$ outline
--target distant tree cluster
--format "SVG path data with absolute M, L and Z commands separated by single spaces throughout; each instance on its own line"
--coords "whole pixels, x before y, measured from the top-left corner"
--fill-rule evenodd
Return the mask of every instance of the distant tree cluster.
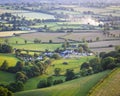
M 0 44 L 0 53 L 12 53 L 13 51 L 13 50 L 12 46 L 11 46 L 7 44 Z
M 120 67 L 120 48 L 118 47 L 116 47 L 116 51 L 112 51 L 108 53 L 105 52 L 101 52 L 99 55 L 99 57 L 97 57 L 93 59 L 92 59 L 88 62 L 83 63 L 80 68 L 80 72 L 82 76 L 90 75 L 91 74 L 100 72 L 106 70 L 110 69 L 114 69 L 116 67 Z

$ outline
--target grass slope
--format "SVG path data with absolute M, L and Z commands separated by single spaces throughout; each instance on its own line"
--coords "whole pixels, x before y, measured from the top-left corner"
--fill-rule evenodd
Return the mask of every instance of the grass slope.
M 8 83 L 14 81 L 15 81 L 15 75 L 11 73 L 0 71 L 0 83 Z
M 16 62 L 20 59 L 17 59 L 14 55 L 10 54 L 4 54 L 0 53 L 0 66 L 1 66 L 5 59 L 6 60 L 8 61 L 8 65 L 11 66 L 15 66 Z
M 106 71 L 104 72 L 103 72 L 89 76 L 73 80 L 62 84 L 51 87 L 40 89 L 33 90 L 29 91 L 26 91 L 15 93 L 15 96 L 86 96 L 90 89 L 102 78 L 110 72 L 111 71 Z
M 98 85 L 92 93 L 92 94 L 88 96 L 120 96 L 120 68 L 119 68 L 117 69 L 113 72 L 99 85 Z

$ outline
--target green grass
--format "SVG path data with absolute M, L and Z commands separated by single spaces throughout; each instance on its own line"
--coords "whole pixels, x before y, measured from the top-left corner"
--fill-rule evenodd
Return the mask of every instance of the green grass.
M 7 85 L 10 81 L 11 82 L 15 81 L 15 75 L 11 73 L 0 71 L 0 83 L 7 83 Z
M 18 37 L 12 37 L 7 39 L 10 41 L 7 41 L 11 44 L 16 44 L 16 40 L 18 43 L 19 44 L 25 44 L 24 40 L 25 42 L 25 39 Z M 33 43 L 31 41 L 27 41 L 27 43 Z
M 74 69 L 74 72 L 77 73 L 80 71 L 80 66 L 83 62 L 87 62 L 89 60 L 93 58 L 93 56 L 89 56 L 91 57 L 84 57 L 76 58 L 64 59 L 56 60 L 52 62 L 53 63 L 51 64 L 55 66 L 50 66 L 47 70 L 47 72 L 46 70 L 47 74 L 54 74 L 54 69 L 57 68 L 61 68 L 61 73 L 63 74 L 65 74 L 66 70 L 67 69 Z M 68 65 L 64 65 L 63 62 L 68 62 Z
M 10 54 L 4 54 L 0 53 L 0 67 L 1 65 L 4 61 L 5 60 L 7 60 L 10 67 L 11 66 L 15 66 L 15 65 L 18 60 L 14 55 Z
M 103 72 L 89 76 L 84 77 L 70 81 L 66 82 L 62 84 L 61 84 L 51 87 L 41 89 L 37 89 L 28 91 L 26 91 L 15 93 L 15 96 L 86 96 L 90 89 L 102 78 L 110 72 L 111 71 L 107 71 Z
M 57 48 L 61 47 L 61 44 L 10 44 L 14 47 L 13 48 L 21 49 L 32 50 L 45 51 L 45 49 L 47 49 L 51 51 L 55 50 Z

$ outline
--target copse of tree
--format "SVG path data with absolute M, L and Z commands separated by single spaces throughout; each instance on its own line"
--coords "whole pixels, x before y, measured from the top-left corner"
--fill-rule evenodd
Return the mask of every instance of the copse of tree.
M 53 85 L 59 84 L 63 83 L 63 80 L 61 79 L 57 79 L 59 80 L 54 80 Z
M 24 84 L 22 82 L 18 81 L 19 82 L 13 82 L 11 83 L 7 86 L 8 90 L 12 91 L 13 92 L 17 92 L 25 90 L 24 89 Z
M 93 71 L 95 73 L 101 72 L 103 70 L 101 64 L 101 59 L 97 57 L 92 59 L 89 61 L 90 68 L 91 66 Z
M 55 76 L 59 76 L 60 74 L 61 68 L 55 68 L 54 71 Z
M 110 57 L 107 57 L 101 60 L 103 61 L 101 62 L 103 70 L 112 69 L 116 67 L 117 65 L 115 63 L 115 58 L 108 56 Z
M 0 53 L 12 53 L 13 51 L 13 50 L 12 46 L 5 44 L 0 44 Z
M 56 53 L 54 54 L 53 54 L 51 58 L 58 59 L 60 59 L 60 55 Z
M 70 69 L 67 69 L 66 72 L 65 77 L 66 75 L 66 79 L 65 80 L 67 81 L 72 80 L 76 77 L 75 76 L 74 70 Z
M 40 80 L 37 86 L 37 88 L 43 88 L 47 87 L 47 80 L 45 79 L 41 80 Z
M 24 72 L 17 72 L 15 78 L 16 76 L 16 81 L 20 81 L 24 83 L 28 80 L 28 78 Z
M 8 89 L 1 86 L 0 87 L 0 96 L 14 96 L 12 92 L 8 90 Z
M 81 65 L 80 70 L 81 77 L 82 76 L 86 76 L 92 74 L 93 74 L 93 69 L 90 65 L 89 63 L 85 62 Z

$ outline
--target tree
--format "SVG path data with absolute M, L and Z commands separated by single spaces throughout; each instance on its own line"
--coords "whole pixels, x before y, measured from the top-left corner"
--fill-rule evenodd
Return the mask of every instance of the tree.
M 102 60 L 101 64 L 102 62 L 102 66 L 103 70 L 112 69 L 116 67 L 115 60 L 113 57 L 107 57 L 103 59 Z
M 94 58 L 89 61 L 90 67 L 92 67 L 92 68 L 94 72 L 94 73 L 98 73 L 98 72 L 102 71 L 101 61 L 100 58 L 96 57 L 97 58 Z
M 21 72 L 17 72 L 16 75 L 16 80 L 19 81 L 23 82 L 24 84 L 28 79 L 28 77 L 24 74 L 26 73 Z
M 54 70 L 54 74 L 57 76 L 61 75 L 60 74 L 61 68 L 55 68 Z
M 27 44 L 27 40 L 24 40 L 25 44 Z
M 19 61 L 16 63 L 15 70 L 16 68 L 16 72 L 21 71 L 24 65 L 23 62 Z
M 60 55 L 56 53 L 54 54 L 53 54 L 51 58 L 58 59 L 60 59 Z
M 79 53 L 83 53 L 83 48 L 81 47 L 79 47 L 78 51 Z
M 14 96 L 12 92 L 8 90 L 8 89 L 1 86 L 0 87 L 0 96 Z
M 47 86 L 52 86 L 53 84 L 53 80 L 52 76 L 51 76 L 47 78 Z
M 54 41 L 50 40 L 49 39 L 49 43 L 52 43 Z
M 47 87 L 47 80 L 45 79 L 42 80 L 41 79 L 37 86 L 37 88 L 43 88 Z
M 0 53 L 12 53 L 13 51 L 13 50 L 12 46 L 5 44 L 0 44 Z
M 54 80 L 53 85 L 59 84 L 64 82 L 63 81 L 62 79 L 61 79 L 57 79 L 59 80 Z
M 0 68 L 2 71 L 6 71 L 8 68 L 8 62 L 5 60 L 2 64 Z
M 74 71 L 70 69 L 67 69 L 66 72 L 65 77 L 66 75 L 66 81 L 68 81 L 74 79 L 75 75 Z
M 24 89 L 24 84 L 22 82 L 18 81 L 19 82 L 14 82 L 10 83 L 7 87 L 10 91 L 15 92 L 23 91 Z

